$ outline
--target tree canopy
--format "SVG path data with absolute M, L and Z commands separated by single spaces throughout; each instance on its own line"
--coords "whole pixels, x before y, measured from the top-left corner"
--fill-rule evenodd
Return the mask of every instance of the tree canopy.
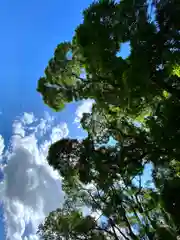
M 155 240 L 174 240 L 180 238 L 180 148 L 179 144 L 180 134 L 180 23 L 180 5 L 179 0 L 123 0 L 119 1 L 105 0 L 93 2 L 83 13 L 83 22 L 76 29 L 72 41 L 60 43 L 55 50 L 53 58 L 49 62 L 45 70 L 45 75 L 39 79 L 37 89 L 43 97 L 44 102 L 56 111 L 63 109 L 67 103 L 84 99 L 93 99 L 94 102 L 91 113 L 84 114 L 80 124 L 89 135 L 81 141 L 74 139 L 61 139 L 50 147 L 47 160 L 54 169 L 58 170 L 63 179 L 63 189 L 67 195 L 62 209 L 58 209 L 50 214 L 39 228 L 39 235 L 46 239 L 81 239 L 94 240 L 98 239 Z M 153 187 L 142 185 L 143 171 L 147 163 L 152 165 L 152 179 Z M 121 48 L 123 43 L 130 43 L 130 55 L 124 59 L 121 55 Z M 112 147 L 108 144 L 110 137 L 117 141 Z M 86 214 L 81 210 L 87 208 Z

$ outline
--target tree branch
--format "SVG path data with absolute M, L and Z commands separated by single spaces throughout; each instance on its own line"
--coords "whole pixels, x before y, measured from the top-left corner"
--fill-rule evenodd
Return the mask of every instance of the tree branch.
M 118 239 L 119 239 L 115 231 L 115 227 L 123 237 L 127 240 L 129 240 L 129 238 L 116 226 L 111 218 L 109 218 L 109 222 L 112 228 L 114 233 L 117 238 Z

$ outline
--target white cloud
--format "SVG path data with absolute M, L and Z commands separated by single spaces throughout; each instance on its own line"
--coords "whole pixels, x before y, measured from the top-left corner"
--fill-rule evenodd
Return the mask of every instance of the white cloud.
M 22 122 L 20 122 L 17 120 L 15 120 L 12 127 L 13 127 L 13 131 L 14 135 L 18 135 L 22 137 L 26 136 L 25 135 L 25 132 Z
M 49 212 L 58 208 L 63 201 L 64 195 L 61 188 L 61 180 L 57 172 L 52 169 L 48 164 L 46 160 L 49 145 L 53 142 L 68 135 L 68 129 L 65 123 L 60 124 L 57 126 L 53 126 L 53 119 L 48 115 L 38 121 L 37 119 L 35 127 L 30 124 L 34 124 L 35 118 L 33 114 L 25 113 L 21 119 L 13 122 L 13 135 L 11 141 L 11 145 L 5 155 L 1 155 L 7 157 L 7 164 L 3 167 L 4 177 L 4 182 L 0 184 L 0 200 L 3 201 L 7 228 L 7 240 L 37 240 L 36 232 L 38 226 L 48 214 Z M 0 154 L 3 150 L 4 146 L 4 142 L 2 137 L 0 137 Z M 42 131 L 49 135 L 49 140 L 43 140 Z M 27 230 L 27 226 L 31 226 L 29 230 Z M 46 124 L 42 127 L 43 122 Z M 26 234 L 28 237 L 24 238 Z
M 55 142 L 62 138 L 63 136 L 67 136 L 69 132 L 67 126 L 67 124 L 65 123 L 61 124 L 63 125 L 58 125 L 52 129 L 52 132 L 50 137 L 52 142 Z
M 74 123 L 79 123 L 83 115 L 83 113 L 87 113 L 91 112 L 92 108 L 92 103 L 93 105 L 94 101 L 90 99 L 86 100 L 84 100 L 81 105 L 78 106 L 76 112 L 75 111 L 76 117 L 74 121 Z
M 48 131 L 51 129 L 52 125 L 54 122 L 54 117 L 50 116 L 48 112 L 45 112 L 45 114 L 44 118 L 41 118 L 39 122 L 38 126 L 35 127 L 35 129 L 36 133 L 37 133 L 41 136 L 45 135 L 47 132 Z
M 25 112 L 23 115 L 22 119 L 20 119 L 24 122 L 23 123 L 28 125 L 33 123 L 35 120 L 34 114 L 33 113 L 29 113 Z

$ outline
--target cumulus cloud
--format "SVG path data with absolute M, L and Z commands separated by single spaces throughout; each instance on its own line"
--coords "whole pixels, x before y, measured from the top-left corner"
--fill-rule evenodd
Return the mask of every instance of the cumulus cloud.
M 83 115 L 83 113 L 87 113 L 91 112 L 93 103 L 94 103 L 94 101 L 90 99 L 86 100 L 84 100 L 77 108 L 75 113 L 76 115 L 74 122 L 75 123 L 79 123 Z
M 35 117 L 33 113 L 29 113 L 25 112 L 21 120 L 24 124 L 28 124 L 28 125 L 33 123 L 35 121 Z
M 64 136 L 67 136 L 69 131 L 68 130 L 67 125 L 68 124 L 64 123 L 60 125 L 58 125 L 52 129 L 52 132 L 50 136 L 52 142 L 56 142 L 57 141 Z
M 13 124 L 13 134 L 11 140 L 10 146 L 2 158 L 6 157 L 8 163 L 3 167 L 4 181 L 0 183 L 0 196 L 4 206 L 5 218 L 7 229 L 7 240 L 37 240 L 36 232 L 38 226 L 49 213 L 59 207 L 63 203 L 64 195 L 61 188 L 61 179 L 58 173 L 49 166 L 46 160 L 49 145 L 53 142 L 63 137 L 67 137 L 68 133 L 68 129 L 66 123 L 63 123 L 58 125 L 54 125 L 53 120 L 48 114 L 43 118 L 39 120 L 35 118 L 33 114 L 25 113 L 19 120 L 15 120 Z M 0 136 L 0 153 L 3 154 L 4 144 L 3 138 Z M 44 136 L 46 133 L 46 140 L 44 140 Z
M 61 186 L 61 179 L 58 173 L 51 168 L 47 163 L 46 158 L 50 144 L 64 137 L 67 137 L 69 133 L 67 123 L 55 124 L 55 118 L 46 113 L 41 119 L 36 118 L 33 113 L 25 113 L 20 117 L 14 120 L 12 127 L 13 133 L 9 145 L 4 153 L 4 139 L 0 134 L 0 158 L 7 163 L 1 167 L 4 177 L 4 181 L 0 183 L 0 201 L 3 202 L 5 219 L 7 228 L 7 240 L 38 240 L 36 233 L 38 225 L 43 222 L 44 218 L 52 211 L 59 207 L 63 203 L 64 195 Z M 91 112 L 93 101 L 91 100 L 85 100 L 78 107 L 75 113 L 75 123 L 79 123 L 84 112 Z M 87 214 L 88 210 L 84 208 L 83 212 Z

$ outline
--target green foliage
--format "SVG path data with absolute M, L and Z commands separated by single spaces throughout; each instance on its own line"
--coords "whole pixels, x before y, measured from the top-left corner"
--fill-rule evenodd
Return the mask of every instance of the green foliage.
M 113 1 L 106 1 L 93 3 L 83 12 L 84 20 L 82 24 L 77 27 L 72 43 L 63 43 L 59 45 L 55 51 L 53 59 L 51 59 L 45 71 L 45 77 L 39 80 L 38 90 L 43 96 L 46 104 L 57 110 L 67 102 L 84 98 L 94 98 L 99 104 L 107 105 L 120 106 L 130 114 L 137 114 L 157 100 L 162 97 L 163 90 L 180 96 L 179 91 L 175 84 L 178 84 L 178 76 L 171 74 L 174 70 L 174 66 L 178 66 L 179 62 L 179 27 L 176 17 L 179 11 L 179 7 L 176 1 L 168 2 L 165 5 L 162 0 L 155 4 L 156 12 L 156 21 L 149 21 L 148 6 L 146 0 L 129 0 L 116 3 Z M 121 47 L 121 43 L 129 40 L 131 48 L 131 55 L 126 59 L 116 56 Z M 86 74 L 86 79 L 80 78 L 80 73 L 83 68 Z M 165 28 L 167 19 L 164 19 L 164 15 L 167 15 L 169 27 Z M 72 57 L 68 59 L 66 55 L 70 52 Z M 54 94 L 54 100 L 50 96 Z M 172 12 L 168 11 L 172 8 Z
M 87 131 L 88 137 L 81 142 L 75 139 L 63 139 L 55 143 L 50 147 L 47 160 L 54 169 L 58 170 L 63 179 L 63 189 L 67 195 L 62 209 L 58 209 L 49 215 L 39 229 L 39 234 L 45 239 L 107 239 L 146 240 L 177 239 L 180 235 L 180 196 L 180 149 L 179 145 L 180 131 L 180 76 L 179 72 L 180 60 L 180 7 L 179 0 L 161 0 L 155 1 L 137 0 L 115 1 L 105 0 L 92 3 L 83 13 L 83 23 L 76 28 L 72 42 L 59 44 L 45 71 L 45 75 L 39 79 L 37 89 L 43 97 L 45 103 L 57 111 L 63 109 L 66 103 L 89 98 L 95 100 L 91 113 L 84 114 L 81 123 L 83 129 Z M 142 186 L 142 175 L 144 167 L 147 163 L 152 165 L 153 172 L 151 181 L 156 186 L 152 189 Z M 121 44 L 129 41 L 131 50 L 129 56 L 125 59 L 119 56 Z M 82 208 L 87 207 L 91 211 L 86 216 L 82 214 Z M 113 146 L 107 145 L 111 136 L 117 143 Z M 133 183 L 138 177 L 138 183 Z
M 44 102 L 57 111 L 62 109 L 64 107 L 65 103 L 73 101 L 74 96 L 73 93 L 74 86 L 77 81 L 76 77 L 81 73 L 81 69 L 76 58 L 73 54 L 73 47 L 70 43 L 66 42 L 58 45 L 55 51 L 54 56 L 49 62 L 48 66 L 45 70 L 45 77 L 40 78 L 38 84 L 37 91 L 42 93 Z

